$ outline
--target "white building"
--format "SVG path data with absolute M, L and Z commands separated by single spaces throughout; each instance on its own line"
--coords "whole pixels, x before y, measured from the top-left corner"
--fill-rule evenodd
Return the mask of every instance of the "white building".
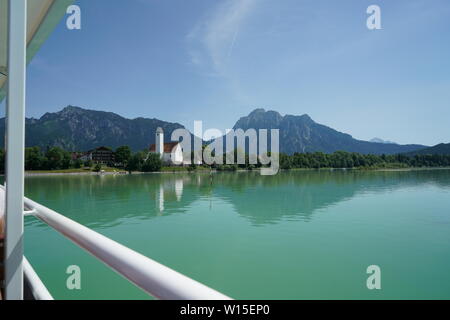
M 189 156 L 184 156 L 182 147 L 180 142 L 172 142 L 164 143 L 164 133 L 162 128 L 158 127 L 156 131 L 155 138 L 156 143 L 151 145 L 148 152 L 154 153 L 158 153 L 164 163 L 171 165 L 191 165 L 191 155 L 192 154 L 188 153 Z M 196 161 L 197 166 L 202 164 L 201 158 Z
M 155 139 L 156 143 L 150 146 L 149 152 L 159 154 L 163 162 L 167 164 L 174 165 L 183 165 L 183 154 L 180 142 L 174 142 L 164 143 L 164 133 L 161 127 L 157 127 Z

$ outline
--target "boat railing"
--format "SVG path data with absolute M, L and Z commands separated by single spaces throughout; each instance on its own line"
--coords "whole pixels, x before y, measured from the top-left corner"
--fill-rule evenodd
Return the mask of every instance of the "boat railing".
M 227 296 L 137 252 L 52 210 L 24 196 L 25 215 L 31 215 L 42 221 L 85 250 L 150 295 L 158 299 L 181 300 L 229 300 Z M 24 270 L 32 288 L 37 294 L 36 299 L 52 299 L 50 295 L 29 263 L 24 259 Z
M 46 287 L 41 280 L 26 258 L 24 256 L 23 260 L 24 286 L 29 290 L 27 290 L 30 296 L 29 299 L 36 300 L 53 300 L 53 298 Z

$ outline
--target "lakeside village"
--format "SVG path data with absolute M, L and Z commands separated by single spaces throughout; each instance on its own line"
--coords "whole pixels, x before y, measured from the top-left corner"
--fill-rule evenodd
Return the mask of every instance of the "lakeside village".
M 129 146 L 121 146 L 115 149 L 105 146 L 101 146 L 85 152 L 70 152 L 58 147 L 50 147 L 44 151 L 37 147 L 26 147 L 25 152 L 25 170 L 38 173 L 60 173 L 103 172 L 129 173 L 136 172 L 168 172 L 206 170 L 226 171 L 251 170 L 267 167 L 259 162 L 249 161 L 249 155 L 245 153 L 245 164 L 227 164 L 225 153 L 222 164 L 217 163 L 207 164 L 201 160 L 194 161 L 193 153 L 187 160 L 179 142 L 164 142 L 164 134 L 162 128 L 157 128 L 155 135 L 155 144 L 150 145 L 148 149 L 133 153 Z M 321 152 L 305 153 L 295 153 L 291 155 L 279 153 L 279 168 L 283 170 L 294 169 L 319 169 L 323 168 L 350 169 L 391 169 L 441 167 L 450 167 L 450 155 L 410 155 L 406 154 L 384 155 L 362 154 L 351 152 L 337 151 L 331 154 Z M 0 172 L 4 172 L 4 165 L 5 153 L 4 149 L 0 149 Z M 237 159 L 237 151 L 235 148 L 234 153 L 235 163 Z M 203 145 L 202 150 L 207 146 Z

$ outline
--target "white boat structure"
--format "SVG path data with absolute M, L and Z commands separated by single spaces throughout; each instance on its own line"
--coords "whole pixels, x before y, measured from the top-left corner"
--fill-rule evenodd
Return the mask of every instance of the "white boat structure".
M 226 300 L 230 298 L 121 244 L 98 233 L 24 196 L 24 158 L 25 136 L 25 97 L 26 65 L 32 58 L 47 37 L 65 15 L 68 7 L 72 4 L 73 0 L 0 0 L 0 101 L 6 97 L 6 157 L 5 186 L 0 186 L 0 253 L 0 273 L 4 270 L 2 276 L 2 298 L 9 300 L 33 299 L 40 300 L 53 300 L 52 296 L 24 256 L 23 248 L 24 230 L 24 215 L 31 215 L 47 224 L 152 296 L 161 299 L 203 299 Z

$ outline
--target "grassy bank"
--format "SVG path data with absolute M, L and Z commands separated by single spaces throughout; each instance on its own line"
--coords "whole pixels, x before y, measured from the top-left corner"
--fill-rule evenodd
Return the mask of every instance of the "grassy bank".
M 96 171 L 93 166 L 92 168 L 72 168 L 66 169 L 44 170 L 31 170 L 25 172 L 28 174 L 48 174 L 57 173 L 61 174 L 68 173 L 97 173 L 100 171 Z M 109 167 L 103 167 L 102 166 L 101 171 L 106 172 L 111 172 L 111 173 L 115 172 L 119 173 L 120 172 L 126 172 L 125 170 L 117 168 Z
M 343 170 L 372 171 L 402 171 L 415 170 L 450 169 L 450 167 L 425 167 L 397 166 L 371 166 L 347 168 L 335 168 L 331 167 L 313 168 L 298 168 L 280 169 L 280 171 L 318 171 L 322 170 L 325 171 L 334 170 L 338 171 Z M 51 170 L 42 170 L 26 171 L 26 175 L 30 175 L 73 174 L 89 174 L 110 173 L 108 174 L 117 173 L 125 174 L 129 172 L 121 168 L 107 167 L 102 167 L 100 173 L 93 168 L 78 168 Z M 225 166 L 218 168 L 211 168 L 208 166 L 197 166 L 194 170 L 189 167 L 165 166 L 167 167 L 162 167 L 160 171 L 153 172 L 154 173 L 185 173 L 189 172 L 193 173 L 198 172 L 208 172 L 212 171 L 217 172 L 226 172 L 259 171 L 259 168 L 254 168 L 250 169 L 242 168 L 237 169 Z M 133 174 L 146 173 L 140 171 L 133 171 Z M 146 172 L 151 174 L 152 172 Z

